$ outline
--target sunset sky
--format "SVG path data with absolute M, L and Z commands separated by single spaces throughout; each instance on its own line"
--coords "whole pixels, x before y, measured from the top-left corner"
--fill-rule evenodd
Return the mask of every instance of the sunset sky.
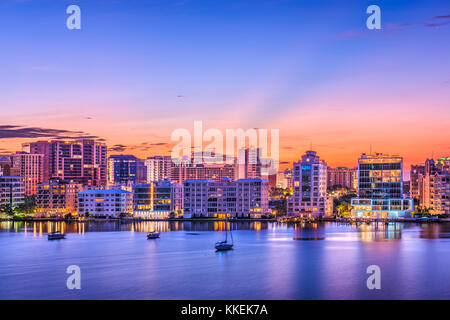
M 64 1 L 48 0 L 1 0 L 0 5 L 0 154 L 6 154 L 20 149 L 23 142 L 60 137 L 92 136 L 103 138 L 114 153 L 133 154 L 140 157 L 169 153 L 174 143 L 170 141 L 171 132 L 179 127 L 193 131 L 193 120 L 202 120 L 205 129 L 280 128 L 280 156 L 283 163 L 297 160 L 311 145 L 330 166 L 356 166 L 358 155 L 369 150 L 404 156 L 406 166 L 422 162 L 433 153 L 435 157 L 450 156 L 450 1 L 413 1 L 231 0 L 177 0 L 171 1 L 115 0 Z M 81 7 L 82 30 L 66 29 L 66 9 L 72 3 Z M 381 30 L 366 29 L 366 7 L 376 3 L 381 9 Z

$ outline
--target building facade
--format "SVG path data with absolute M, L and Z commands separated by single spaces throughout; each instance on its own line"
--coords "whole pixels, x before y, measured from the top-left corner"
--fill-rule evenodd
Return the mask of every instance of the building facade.
M 108 159 L 108 183 L 110 184 L 117 185 L 124 184 L 124 185 L 137 183 L 138 170 L 138 166 L 139 159 L 132 155 L 111 155 Z
M 150 219 L 158 219 L 169 218 L 171 213 L 178 215 L 182 214 L 183 206 L 183 185 L 176 183 L 172 183 L 168 179 L 145 184 L 137 184 L 134 189 L 134 209 L 133 216 Z
M 403 198 L 403 158 L 399 156 L 390 156 L 377 153 L 373 155 L 362 154 L 358 162 L 358 197 L 351 200 L 353 216 L 358 217 L 385 218 L 402 218 L 410 216 L 413 208 L 412 199 Z
M 259 218 L 263 215 L 269 214 L 268 193 L 268 180 L 264 179 L 240 179 L 236 181 L 226 177 L 219 181 L 215 181 L 211 179 L 189 179 L 184 182 L 184 218 L 197 218 L 201 217 L 208 218 L 219 218 L 223 219 L 229 217 L 252 218 Z
M 42 217 L 55 216 L 63 216 L 69 213 L 76 216 L 78 212 L 78 193 L 84 190 L 81 184 L 68 183 L 59 179 L 55 179 L 48 182 L 41 183 L 38 187 L 38 192 L 36 198 L 36 216 Z
M 327 188 L 341 187 L 354 190 L 356 188 L 354 184 L 356 172 L 358 172 L 356 168 L 339 167 L 335 168 L 327 167 Z
M 431 214 L 450 214 L 450 182 L 449 178 L 450 170 L 450 157 L 443 157 L 435 161 L 429 158 L 425 161 L 423 173 L 419 174 L 419 206 L 423 209 L 428 209 Z
M 31 154 L 23 152 L 18 152 L 11 156 L 12 164 L 13 167 L 19 169 L 19 175 L 23 177 L 23 181 L 25 196 L 32 196 L 38 193 L 38 186 L 43 180 L 43 154 Z
M 156 182 L 161 180 L 170 179 L 171 177 L 172 160 L 170 156 L 153 156 L 155 157 L 150 157 L 145 160 L 145 165 L 147 172 L 147 183 Z
M 178 165 L 174 165 L 171 170 L 171 181 L 179 183 L 183 183 L 185 180 L 192 179 L 209 179 L 220 182 L 224 178 L 234 179 L 235 175 L 235 166 L 226 164 L 221 165 L 195 164 L 182 164 Z
M 0 206 L 9 206 L 10 208 L 14 208 L 24 203 L 24 198 L 25 196 L 23 184 L 23 178 L 19 176 L 0 176 Z
M 115 218 L 123 214 L 131 215 L 133 212 L 133 193 L 119 189 L 110 189 L 106 190 L 92 189 L 83 191 L 78 194 L 78 215 L 85 216 L 87 215 L 96 217 L 109 218 Z
M 325 161 L 321 160 L 314 151 L 307 151 L 300 161 L 294 163 L 293 176 L 293 196 L 288 199 L 287 204 L 287 211 L 288 215 L 312 218 L 324 217 L 326 213 L 327 195 L 327 166 Z

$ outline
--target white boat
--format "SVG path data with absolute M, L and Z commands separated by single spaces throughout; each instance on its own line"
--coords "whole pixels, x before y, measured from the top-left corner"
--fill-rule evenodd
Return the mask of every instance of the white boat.
M 65 238 L 65 234 L 62 233 L 58 231 L 56 231 L 54 232 L 48 233 L 48 240 L 54 240 L 63 239 Z
M 147 239 L 155 239 L 160 237 L 160 233 L 159 232 L 151 231 L 153 232 L 149 232 L 147 235 Z
M 215 247 L 217 251 L 224 251 L 233 249 L 233 238 L 232 233 L 230 228 L 230 231 L 231 243 L 228 242 L 228 230 L 227 225 L 228 227 L 228 222 L 227 220 L 225 221 L 226 227 L 226 237 L 224 241 L 220 241 L 216 242 Z

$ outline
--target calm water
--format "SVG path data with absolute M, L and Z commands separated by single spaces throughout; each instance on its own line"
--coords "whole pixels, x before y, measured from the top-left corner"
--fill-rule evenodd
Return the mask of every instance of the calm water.
M 215 252 L 213 243 L 224 238 L 224 223 L 204 222 L 170 223 L 166 222 L 118 223 L 58 223 L 24 223 L 0 222 L 0 299 L 450 299 L 450 224 L 436 224 L 424 225 L 392 223 L 388 226 L 363 225 L 359 227 L 334 223 L 312 224 L 294 227 L 272 223 L 237 223 L 232 225 L 236 249 L 228 252 Z M 366 268 L 373 264 L 381 267 L 381 290 L 368 290 L 366 286 Z M 68 290 L 66 286 L 66 267 L 77 264 L 81 269 L 81 290 Z M 48 241 L 46 232 L 57 229 L 67 232 L 66 240 Z M 154 229 L 162 231 L 160 240 L 146 240 L 146 232 Z

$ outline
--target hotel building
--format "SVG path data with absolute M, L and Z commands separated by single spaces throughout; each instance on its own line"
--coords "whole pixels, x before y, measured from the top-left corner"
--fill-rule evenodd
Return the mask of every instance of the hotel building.
M 19 176 L 0 176 L 0 206 L 9 206 L 13 209 L 19 205 L 24 203 L 24 197 L 23 178 Z
M 149 219 L 161 219 L 170 217 L 170 213 L 181 214 L 183 209 L 183 185 L 176 183 L 172 183 L 167 179 L 156 182 L 152 182 L 147 184 L 137 184 L 134 189 L 134 216 Z
M 300 161 L 294 163 L 293 178 L 293 196 L 288 199 L 287 204 L 287 213 L 291 216 L 298 216 L 308 218 L 316 218 L 325 216 L 326 212 L 327 196 L 327 165 L 325 161 L 321 160 L 315 151 L 307 151 Z
M 147 183 L 155 182 L 166 179 L 170 179 L 171 177 L 172 160 L 170 156 L 153 156 L 155 157 L 150 157 L 146 159 L 144 163 L 147 169 Z
M 42 183 L 38 186 L 38 192 L 36 198 L 36 216 L 42 216 L 46 217 L 51 216 L 63 216 L 69 213 L 76 215 L 78 210 L 78 193 L 84 190 L 81 184 L 68 183 L 59 179 L 55 179 L 48 182 Z
M 98 190 L 84 190 L 78 194 L 78 215 L 84 215 L 88 214 L 91 216 L 106 218 L 111 217 L 119 217 L 120 213 L 133 214 L 133 194 L 127 191 L 118 189 Z
M 196 218 L 200 217 L 211 218 L 219 218 L 223 219 L 227 217 L 254 218 L 259 218 L 263 215 L 269 214 L 268 199 L 268 181 L 265 179 L 240 179 L 236 181 L 226 177 L 219 181 L 215 181 L 211 179 L 191 179 L 184 181 L 184 218 Z
M 390 156 L 377 153 L 373 155 L 362 154 L 358 162 L 358 198 L 354 198 L 350 201 L 353 207 L 352 211 L 352 215 L 356 217 L 389 218 L 398 218 L 409 217 L 413 209 L 412 199 L 403 198 L 403 158 L 399 156 Z
M 43 154 L 31 154 L 23 152 L 18 152 L 11 156 L 12 164 L 13 167 L 19 169 L 19 175 L 23 177 L 23 181 L 25 196 L 31 196 L 36 194 L 38 190 L 38 184 L 43 182 Z

